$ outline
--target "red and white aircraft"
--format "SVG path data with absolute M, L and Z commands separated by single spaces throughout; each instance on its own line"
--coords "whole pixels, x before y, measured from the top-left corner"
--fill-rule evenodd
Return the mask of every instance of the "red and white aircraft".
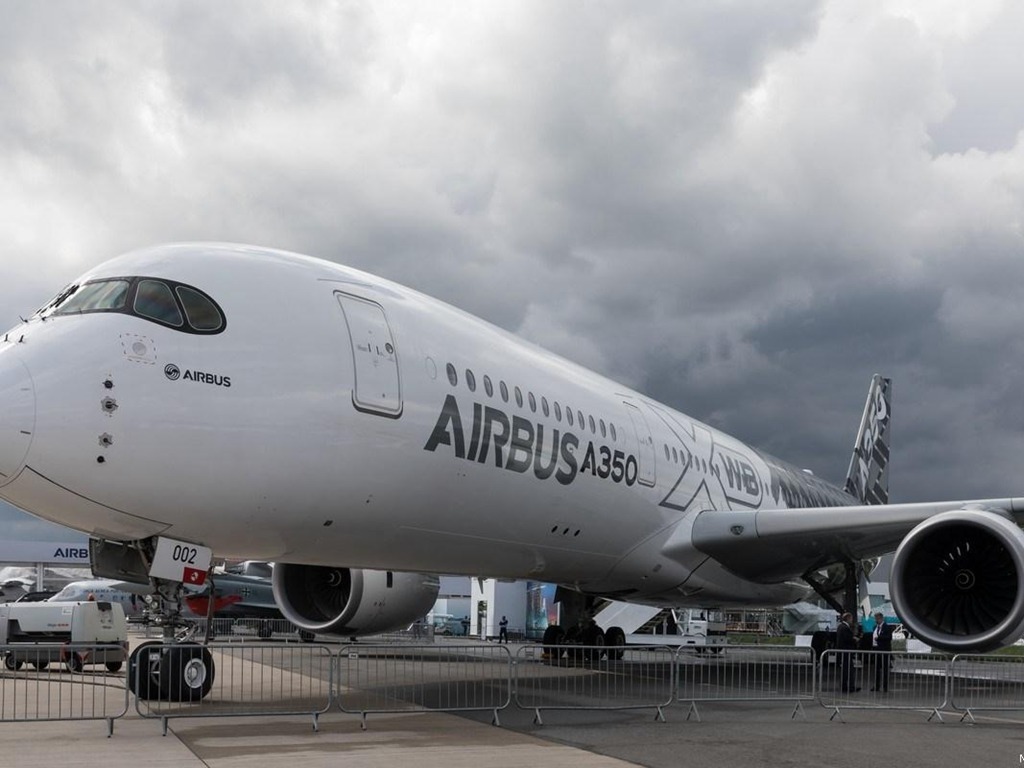
M 670 606 L 780 605 L 805 595 L 811 583 L 823 592 L 822 569 L 845 563 L 847 589 L 856 580 L 857 562 L 898 548 L 890 578 L 893 601 L 907 627 L 930 644 L 950 650 L 987 649 L 1012 642 L 1024 632 L 1024 536 L 1017 524 L 1024 498 L 887 505 L 889 380 L 874 378 L 845 488 L 835 487 L 670 408 L 419 292 L 335 263 L 257 247 L 219 244 L 177 244 L 136 251 L 104 263 L 73 282 L 27 321 L 0 337 L 0 497 L 36 515 L 91 534 L 96 575 L 125 580 L 152 579 L 158 587 L 200 579 L 212 556 L 275 561 L 274 594 L 285 616 L 308 631 L 359 634 L 405 624 L 431 607 L 439 573 L 540 580 L 564 585 L 563 598 L 598 596 Z M 181 697 L 202 695 L 208 655 L 164 649 L 144 651 L 154 679 L 145 693 Z

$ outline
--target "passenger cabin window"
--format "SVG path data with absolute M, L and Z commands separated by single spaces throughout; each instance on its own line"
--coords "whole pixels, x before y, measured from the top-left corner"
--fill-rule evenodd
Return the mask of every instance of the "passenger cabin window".
M 476 388 L 476 383 L 475 376 L 471 369 L 466 369 L 465 374 L 466 385 L 471 392 L 475 392 Z
M 143 277 L 121 277 L 93 281 L 66 289 L 38 313 L 45 316 L 49 313 L 55 316 L 101 312 L 128 314 L 188 333 L 213 334 L 222 332 L 226 326 L 225 316 L 215 301 L 199 289 L 169 280 Z
M 485 392 L 488 397 L 493 397 L 493 387 L 492 382 L 488 375 L 484 375 L 483 379 Z
M 452 387 L 456 387 L 458 382 L 457 372 L 454 365 L 448 362 L 446 369 L 447 377 Z

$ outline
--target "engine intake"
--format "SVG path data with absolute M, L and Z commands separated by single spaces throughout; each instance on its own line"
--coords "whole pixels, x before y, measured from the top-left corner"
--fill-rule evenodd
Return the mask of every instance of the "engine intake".
M 957 510 L 936 515 L 922 522 L 907 535 L 896 551 L 890 577 L 891 596 L 897 614 L 913 633 L 931 646 L 951 652 L 985 652 L 1013 643 L 1024 633 L 1024 533 L 1016 524 L 999 514 L 985 511 Z
M 282 563 L 276 563 L 273 572 L 273 589 L 275 600 L 283 615 L 299 628 L 312 632 L 353 636 L 373 634 L 404 628 L 427 613 L 435 603 L 439 590 L 439 580 L 433 575 Z

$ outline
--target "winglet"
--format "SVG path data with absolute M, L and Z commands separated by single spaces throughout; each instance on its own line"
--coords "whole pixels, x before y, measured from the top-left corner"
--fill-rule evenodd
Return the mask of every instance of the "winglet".
M 845 485 L 845 491 L 865 504 L 888 504 L 888 473 L 892 380 L 876 374 L 872 379 Z

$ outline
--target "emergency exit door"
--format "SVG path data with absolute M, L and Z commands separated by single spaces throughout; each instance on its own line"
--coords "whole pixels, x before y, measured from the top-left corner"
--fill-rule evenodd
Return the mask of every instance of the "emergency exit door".
M 336 292 L 348 328 L 354 367 L 353 405 L 357 410 L 395 418 L 401 415 L 403 406 L 400 375 L 396 350 L 393 337 L 383 308 L 380 304 L 358 296 Z

